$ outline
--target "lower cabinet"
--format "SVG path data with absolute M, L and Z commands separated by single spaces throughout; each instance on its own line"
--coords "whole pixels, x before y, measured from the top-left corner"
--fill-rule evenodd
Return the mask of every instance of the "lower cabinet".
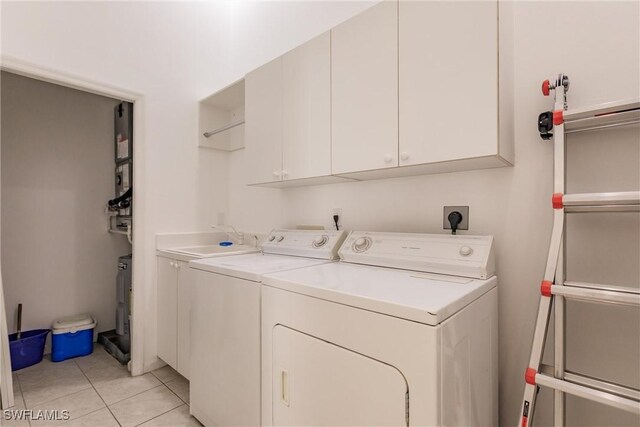
M 190 291 L 190 272 L 187 262 L 158 256 L 157 269 L 157 351 L 160 358 L 186 378 L 189 379 L 190 313 L 189 295 Z

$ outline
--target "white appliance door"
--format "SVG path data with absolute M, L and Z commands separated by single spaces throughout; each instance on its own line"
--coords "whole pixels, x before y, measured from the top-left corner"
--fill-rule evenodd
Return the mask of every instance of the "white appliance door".
M 191 300 L 191 344 L 190 391 L 191 413 L 205 425 L 236 426 L 256 426 L 260 424 L 260 284 L 219 274 L 194 270 Z
M 392 366 L 279 324 L 273 330 L 273 376 L 272 391 L 273 425 L 310 426 L 407 426 L 407 416 L 408 386 L 401 372 Z

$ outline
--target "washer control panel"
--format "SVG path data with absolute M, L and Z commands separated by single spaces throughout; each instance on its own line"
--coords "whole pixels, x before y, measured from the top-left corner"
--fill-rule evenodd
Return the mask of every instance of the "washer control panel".
M 346 232 L 334 230 L 298 230 L 274 229 L 267 237 L 262 245 L 263 252 L 266 253 L 297 256 L 326 259 L 338 259 L 338 249 L 346 237 Z
M 484 279 L 493 276 L 495 272 L 495 266 L 493 250 L 493 236 L 448 235 L 408 233 L 365 232 L 353 231 L 348 236 L 339 251 L 340 258 L 346 262 L 405 269 L 418 271 Z

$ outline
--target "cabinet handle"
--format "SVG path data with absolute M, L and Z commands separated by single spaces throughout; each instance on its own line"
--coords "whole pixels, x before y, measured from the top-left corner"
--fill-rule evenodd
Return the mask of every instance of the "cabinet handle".
M 409 154 L 406 152 L 402 152 L 400 156 L 401 160 L 405 161 L 409 159 Z
M 289 374 L 287 370 L 281 369 L 281 396 L 280 396 L 282 401 L 286 406 L 290 406 L 290 393 Z
M 393 159 L 391 155 L 390 154 L 386 154 L 384 157 L 384 162 L 386 163 L 390 163 Z
M 273 173 L 274 177 L 280 177 L 280 172 L 278 171 L 274 171 Z
M 283 170 L 282 173 L 283 178 L 288 176 L 289 174 L 288 172 Z

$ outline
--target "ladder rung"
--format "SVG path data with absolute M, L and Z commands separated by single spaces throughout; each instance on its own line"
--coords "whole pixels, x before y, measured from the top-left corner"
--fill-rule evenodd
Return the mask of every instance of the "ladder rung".
M 565 130 L 567 133 L 581 131 L 591 130 L 616 126 L 640 123 L 640 100 L 636 99 L 631 99 L 606 103 L 578 109 L 574 109 L 564 112 Z
M 566 123 L 565 128 L 565 133 L 573 133 L 593 130 L 632 125 L 640 123 L 640 110 L 633 110 L 613 114 L 578 120 Z
M 579 213 L 602 212 L 640 212 L 640 205 L 600 205 L 598 206 L 571 206 L 565 207 L 565 213 Z
M 555 285 L 551 286 L 551 293 L 555 295 L 560 295 L 564 297 L 604 303 L 612 303 L 635 306 L 640 306 L 640 291 L 636 291 L 631 289 L 627 290 L 616 289 L 602 285 L 577 282 L 565 282 L 564 285 Z
M 548 375 L 538 373 L 535 377 L 535 381 L 538 385 L 551 388 L 569 394 L 577 396 L 636 414 L 640 414 L 640 401 L 631 398 L 623 397 L 613 393 L 602 391 L 592 387 L 579 384 L 565 380 L 558 379 Z
M 640 99 L 635 98 L 633 99 L 627 99 L 618 101 L 614 101 L 580 108 L 575 108 L 567 110 L 564 114 L 565 121 L 579 120 L 594 117 L 599 117 L 626 111 L 640 109 Z
M 624 286 L 613 285 L 583 282 L 571 281 L 565 281 L 565 285 L 569 286 L 573 286 L 585 288 L 596 289 L 602 290 L 619 292 L 631 294 L 640 294 L 640 288 L 635 288 Z
M 640 191 L 627 191 L 625 192 L 589 193 L 569 194 L 564 194 L 562 200 L 566 212 L 607 211 L 636 211 L 640 210 Z
M 564 373 L 564 380 L 576 384 L 606 392 L 640 402 L 640 390 L 633 388 L 587 376 L 566 370 Z M 539 371 L 548 375 L 553 376 L 554 370 L 553 366 L 542 364 Z

